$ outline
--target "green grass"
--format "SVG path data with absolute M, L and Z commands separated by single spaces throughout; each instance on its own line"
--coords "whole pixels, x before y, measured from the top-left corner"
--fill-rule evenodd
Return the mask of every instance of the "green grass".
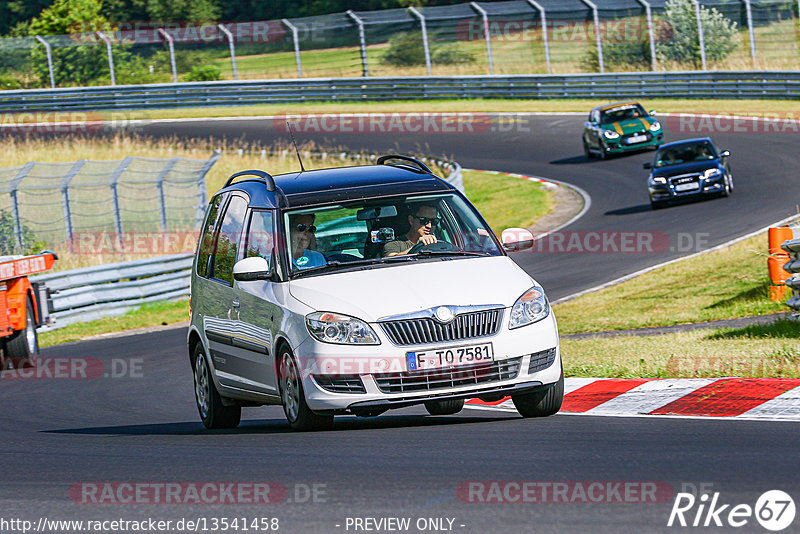
M 465 194 L 484 217 L 491 227 L 498 235 L 504 229 L 512 227 L 528 227 L 550 211 L 553 193 L 542 187 L 540 183 L 496 173 L 488 173 L 465 169 L 463 173 Z
M 85 323 L 76 323 L 54 331 L 39 333 L 39 342 L 42 347 L 84 339 L 88 337 L 109 333 L 135 329 L 183 322 L 188 320 L 188 299 L 176 301 L 149 303 L 142 306 L 123 315 L 105 318 Z
M 800 337 L 800 324 L 793 321 L 782 320 L 770 325 L 760 325 L 737 329 L 699 330 L 690 332 L 651 336 L 639 336 L 623 335 L 610 338 L 562 339 L 561 350 L 566 375 L 584 377 L 641 378 L 696 377 L 723 377 L 728 376 L 800 378 L 800 349 L 797 342 Z
M 561 334 L 627 329 L 744 317 L 789 311 L 785 305 L 768 300 L 768 283 L 766 260 L 767 238 L 765 233 L 726 248 L 667 265 L 623 283 L 554 306 Z

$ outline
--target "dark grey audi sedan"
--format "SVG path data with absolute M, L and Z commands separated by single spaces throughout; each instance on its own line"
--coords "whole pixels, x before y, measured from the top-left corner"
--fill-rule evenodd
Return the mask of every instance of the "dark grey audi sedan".
M 652 170 L 647 182 L 652 209 L 661 208 L 668 203 L 708 196 L 729 196 L 733 191 L 733 179 L 728 160 L 731 151 L 717 149 L 711 139 L 706 137 L 680 141 L 662 145 L 656 154 L 653 163 L 645 163 L 643 168 Z

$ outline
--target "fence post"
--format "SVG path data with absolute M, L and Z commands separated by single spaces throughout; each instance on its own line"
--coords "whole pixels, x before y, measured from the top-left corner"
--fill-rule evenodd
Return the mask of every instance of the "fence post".
M 173 41 L 174 41 L 173 37 L 166 32 L 163 28 L 159 28 L 158 33 L 164 37 L 168 44 L 170 55 L 170 59 L 171 67 L 173 78 L 174 83 L 178 82 Z
M 750 49 L 753 66 L 755 69 L 757 64 L 756 55 L 756 47 L 754 33 L 751 4 L 751 0 L 743 0 L 744 4 L 745 4 L 749 38 L 750 44 Z
M 74 229 L 69 194 L 69 186 L 71 182 L 88 160 L 82 159 L 75 162 L 62 180 L 61 185 L 62 199 L 65 221 L 65 228 L 68 251 L 73 252 Z
M 180 159 L 179 157 L 174 157 L 169 160 L 156 178 L 157 189 L 159 202 L 160 224 L 160 228 L 162 232 L 167 232 L 168 226 L 166 207 L 163 183 L 168 175 L 172 170 Z
M 14 228 L 14 236 L 17 243 L 20 247 L 20 249 L 24 254 L 24 244 L 21 220 L 17 195 L 17 189 L 21 181 L 28 175 L 35 165 L 35 162 L 29 162 L 19 171 L 8 187 L 8 191 L 10 195 L 12 213 Z
M 651 57 L 651 67 L 653 71 L 656 71 L 656 54 L 654 32 L 652 20 L 652 10 L 649 2 L 645 0 L 637 0 L 643 5 L 645 9 L 647 24 Z
M 551 62 L 549 44 L 547 29 L 547 23 L 545 11 L 543 7 L 539 3 L 534 0 L 527 0 L 528 4 L 534 9 L 539 11 L 542 28 L 543 41 L 545 52 L 545 56 L 547 69 L 547 73 L 551 74 Z
M 427 31 L 425 17 L 413 6 L 408 8 L 411 13 L 420 20 L 422 35 L 424 52 L 426 64 L 427 72 L 430 77 L 432 75 L 431 60 Z
M 298 77 L 302 79 L 302 72 L 300 52 L 299 43 L 298 30 L 288 19 L 284 18 L 281 22 L 292 32 Z M 202 207 L 205 209 L 205 206 Z
M 207 200 L 205 177 L 211 168 L 221 157 L 221 153 L 219 150 L 215 150 L 210 158 L 205 163 L 201 169 L 197 172 L 197 186 L 198 200 L 196 220 L 196 228 L 200 229 L 202 226 Z
M 49 73 L 51 88 L 55 88 L 55 84 L 53 63 L 51 50 L 51 46 L 48 42 L 38 35 L 33 37 L 37 40 L 45 47 Z
M 604 60 L 601 35 L 599 24 L 599 17 L 597 5 L 590 0 L 580 0 L 585 4 L 592 9 L 595 29 L 596 44 L 597 48 L 599 68 L 600 73 L 604 73 Z
M 493 66 L 493 58 L 491 46 L 491 38 L 487 12 L 475 2 L 470 2 L 470 6 L 482 17 L 484 33 L 484 35 L 486 42 L 487 53 L 489 65 L 489 73 L 494 75 Z
M 116 85 L 115 74 L 114 62 L 113 61 L 112 44 L 109 38 L 101 31 L 97 31 L 96 34 L 106 45 L 108 61 L 110 72 L 111 85 L 113 86 Z
M 222 24 L 218 24 L 218 27 L 220 30 L 226 37 L 228 41 L 232 65 L 232 68 L 234 80 L 238 80 L 238 76 L 235 52 L 234 38 L 232 33 Z
M 698 0 L 693 0 L 694 5 L 695 5 L 696 23 L 698 30 L 698 40 L 700 49 L 701 57 L 702 70 L 705 71 L 707 70 L 707 66 L 704 34 L 702 22 L 701 17 L 701 8 L 700 4 Z
M 124 243 L 123 234 L 123 228 L 117 186 L 118 181 L 127 168 L 133 161 L 135 157 L 127 156 L 114 171 L 109 179 L 112 198 L 112 204 L 115 223 L 115 228 L 118 238 L 118 242 L 121 248 Z
M 368 65 L 365 41 L 364 23 L 362 19 L 355 14 L 352 10 L 348 10 L 346 13 L 357 25 L 358 29 L 361 53 L 363 77 L 369 77 Z

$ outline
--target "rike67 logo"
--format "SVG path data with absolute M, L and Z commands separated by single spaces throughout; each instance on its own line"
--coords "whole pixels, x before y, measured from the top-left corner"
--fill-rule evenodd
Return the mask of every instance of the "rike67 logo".
M 719 491 L 712 494 L 704 493 L 697 499 L 692 493 L 677 493 L 668 521 L 667 526 L 694 527 L 726 527 L 739 528 L 749 524 L 753 519 L 765 529 L 776 532 L 784 530 L 794 522 L 796 511 L 795 504 L 791 496 L 780 490 L 770 490 L 759 496 L 754 507 L 747 503 L 733 504 L 721 502 Z

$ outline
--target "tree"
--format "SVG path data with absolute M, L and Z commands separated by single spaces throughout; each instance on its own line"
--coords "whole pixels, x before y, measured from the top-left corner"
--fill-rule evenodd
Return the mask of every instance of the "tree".
M 701 57 L 695 7 L 693 0 L 667 0 L 664 16 L 669 25 L 662 29 L 658 37 L 657 52 L 660 61 L 673 61 L 679 63 L 690 63 L 696 68 L 701 67 Z M 727 19 L 717 9 L 700 6 L 700 15 L 704 37 L 706 57 L 708 61 L 719 61 L 724 59 L 738 46 L 739 40 L 736 22 Z
M 56 0 L 53 5 L 41 12 L 39 16 L 31 21 L 28 31 L 30 35 L 50 36 L 54 35 L 63 36 L 59 38 L 58 46 L 53 46 L 53 63 L 56 85 L 70 84 L 85 85 L 108 73 L 105 47 L 97 44 L 94 35 L 96 31 L 111 32 L 112 28 L 110 24 L 101 13 L 102 5 L 101 0 Z M 35 47 L 31 52 L 35 72 L 44 85 L 49 85 L 49 73 L 45 51 L 40 47 Z M 86 37 L 92 40 L 88 43 L 80 41 Z
M 147 12 L 150 21 L 161 22 L 167 21 L 172 22 L 183 22 L 187 21 L 196 22 L 201 22 L 214 21 L 218 20 L 221 13 L 221 9 L 216 0 L 147 0 Z

